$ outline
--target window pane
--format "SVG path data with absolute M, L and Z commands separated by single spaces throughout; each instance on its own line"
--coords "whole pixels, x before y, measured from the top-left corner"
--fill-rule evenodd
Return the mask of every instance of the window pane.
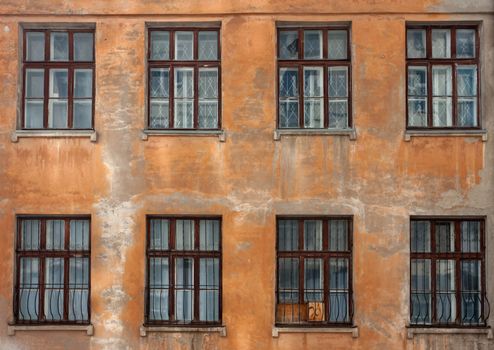
M 92 126 L 92 100 L 74 100 L 73 111 L 73 129 L 90 129 Z
M 218 72 L 217 68 L 199 68 L 199 98 L 207 98 L 214 99 L 218 98 Z
M 168 320 L 169 318 L 168 302 L 169 296 L 169 263 L 168 258 L 150 258 L 149 263 L 149 309 L 149 320 Z
M 298 59 L 298 31 L 280 31 L 278 40 L 279 50 L 279 59 Z
M 215 251 L 219 250 L 220 236 L 220 220 L 200 220 L 200 228 L 199 232 L 200 250 Z
M 44 305 L 45 318 L 48 320 L 60 320 L 63 318 L 64 308 L 64 262 L 63 258 L 46 258 L 45 263 L 45 282 Z
M 161 219 L 151 219 L 149 224 L 150 226 L 150 240 L 149 245 L 150 249 L 163 250 L 168 250 L 169 248 L 168 244 L 169 238 L 169 220 Z
M 39 250 L 40 238 L 40 232 L 41 222 L 38 220 L 22 220 L 21 237 L 21 249 L 26 250 Z
M 157 31 L 151 31 L 151 60 L 169 60 L 169 32 Z
M 433 88 L 433 126 L 452 126 L 452 77 L 451 66 L 433 66 L 432 70 Z
M 193 68 L 175 68 L 175 98 L 194 98 L 194 85 Z
M 304 302 L 319 302 L 323 301 L 323 282 L 324 278 L 323 273 L 323 259 L 318 259 L 306 258 L 304 261 Z
M 53 61 L 68 61 L 69 55 L 68 57 L 69 52 L 68 47 L 68 33 L 64 32 L 52 32 L 50 40 L 50 59 Z
M 427 126 L 427 116 L 428 112 L 427 99 L 427 67 L 415 66 L 410 66 L 408 69 L 408 126 Z
M 74 43 L 74 61 L 93 61 L 93 33 L 74 33 L 73 37 Z
M 481 236 L 480 234 L 481 226 L 479 221 L 462 221 L 460 225 L 461 231 L 461 251 L 467 253 L 473 253 L 480 252 L 480 244 Z
M 212 129 L 218 127 L 218 72 L 217 68 L 207 69 L 201 68 L 199 71 L 199 127 Z
M 187 32 L 179 31 L 175 33 L 175 60 L 193 60 L 193 32 Z
M 64 250 L 65 234 L 65 220 L 46 220 L 46 250 Z
M 432 58 L 451 58 L 451 34 L 449 29 L 432 29 Z
M 348 97 L 348 67 L 329 67 L 329 97 Z
M 477 66 L 458 66 L 457 71 L 457 92 L 459 96 L 477 96 Z
M 150 71 L 150 96 L 153 98 L 169 98 L 169 68 L 152 68 Z
M 431 238 L 430 221 L 411 221 L 411 252 L 431 252 L 431 241 L 430 236 Z
M 218 128 L 218 101 L 199 101 L 199 128 L 204 129 L 213 129 Z
M 427 67 L 419 66 L 409 66 L 408 71 L 408 92 L 409 96 L 427 96 Z
M 328 67 L 329 77 L 328 76 L 329 85 L 329 128 L 347 128 L 348 126 L 348 69 L 347 67 Z
M 169 104 L 168 100 L 163 100 L 151 99 L 150 106 L 150 128 L 169 128 Z
M 176 227 L 175 238 L 176 250 L 194 250 L 194 220 L 176 220 Z
M 25 98 L 44 98 L 44 69 L 26 69 L 26 79 Z
M 329 220 L 329 247 L 330 251 L 348 251 L 348 220 Z
M 419 30 L 413 30 L 409 29 L 407 32 L 407 58 L 426 58 L 426 31 L 421 29 Z
M 476 31 L 472 29 L 458 29 L 456 32 L 456 58 L 471 58 L 475 57 L 475 50 L 476 42 L 475 38 L 476 34 Z
M 67 100 L 63 100 L 50 99 L 49 104 L 48 127 L 51 128 L 67 128 L 68 126 L 67 114 L 68 104 Z
M 304 124 L 306 128 L 323 128 L 323 103 L 322 99 L 306 99 L 304 103 Z
M 193 72 L 193 68 L 177 68 L 175 71 L 175 95 L 174 118 L 174 128 L 193 128 L 193 123 L 194 112 L 193 101 L 194 93 Z
M 25 128 L 43 128 L 43 124 L 44 104 L 42 100 L 27 100 L 25 107 Z
M 455 270 L 455 260 L 437 260 L 436 267 L 436 318 L 438 323 L 451 323 L 456 321 L 456 303 Z
M 89 290 L 89 258 L 85 257 L 76 257 L 74 258 L 70 258 L 69 263 L 69 320 L 73 320 L 84 321 L 89 319 L 88 312 Z
M 92 69 L 74 69 L 74 98 L 92 98 L 93 94 L 93 73 Z
M 298 289 L 299 285 L 299 260 L 295 258 L 279 258 L 278 261 L 278 297 L 279 303 L 298 303 L 299 299 L 299 293 Z
M 70 220 L 70 237 L 69 250 L 89 250 L 89 232 L 90 224 L 89 220 Z
M 304 220 L 304 250 L 314 251 L 318 251 L 322 250 L 322 220 Z
M 203 32 L 199 32 L 198 37 L 199 42 L 198 43 L 198 54 L 199 60 L 218 60 L 218 33 L 215 31 L 205 31 Z
M 278 220 L 278 251 L 294 251 L 298 250 L 299 233 L 298 230 L 299 225 L 297 220 Z
M 193 100 L 179 100 L 175 99 L 174 114 L 174 128 L 193 128 Z
M 436 237 L 435 236 L 436 242 L 436 252 L 455 252 L 455 235 L 454 222 L 439 222 L 441 223 L 436 223 L 435 227 Z
M 297 128 L 299 125 L 299 114 L 298 116 L 299 109 L 299 105 L 298 100 L 280 100 L 279 107 L 280 128 Z
M 482 308 L 481 279 L 481 262 L 477 260 L 471 260 L 469 261 L 461 261 L 461 281 L 462 291 L 461 295 L 462 321 L 463 324 L 478 324 L 483 322 Z
M 348 46 L 347 39 L 347 31 L 341 30 L 329 30 L 328 33 L 328 55 L 329 59 L 334 60 L 338 60 L 347 59 Z
M 219 284 L 220 278 L 219 263 L 219 259 L 208 258 L 206 259 L 200 259 L 200 279 L 199 312 L 200 310 L 199 316 L 201 321 L 219 321 Z
M 304 67 L 304 96 L 309 97 L 323 97 L 323 74 L 322 76 L 323 68 L 321 67 Z
M 50 69 L 50 79 L 49 83 L 50 89 L 49 88 L 50 93 L 50 97 L 59 98 L 66 98 L 68 95 L 68 69 Z
M 39 300 L 39 258 L 20 258 L 20 266 L 19 304 L 18 318 L 21 320 L 38 320 Z
M 176 319 L 180 321 L 191 321 L 193 318 L 193 312 L 194 308 L 193 301 L 193 293 L 194 289 L 193 280 L 193 259 L 189 258 L 176 258 L 175 263 L 175 307 Z
M 431 264 L 430 260 L 424 259 L 412 259 L 411 264 L 411 324 L 429 324 L 431 320 Z
M 26 61 L 45 61 L 45 32 L 26 32 Z
M 280 68 L 279 95 L 281 97 L 298 97 L 298 69 L 294 68 Z
M 330 322 L 349 322 L 349 268 L 348 259 L 340 259 L 330 259 L 329 284 L 330 292 L 329 290 L 330 306 Z
M 323 77 L 322 73 L 323 71 L 322 67 L 304 67 L 304 94 L 305 98 L 304 105 L 304 119 L 305 127 L 314 128 L 323 128 L 323 102 L 322 98 L 316 98 L 323 95 L 323 82 L 322 84 Z
M 304 33 L 304 59 L 318 59 L 322 58 L 322 31 L 316 30 L 305 30 Z

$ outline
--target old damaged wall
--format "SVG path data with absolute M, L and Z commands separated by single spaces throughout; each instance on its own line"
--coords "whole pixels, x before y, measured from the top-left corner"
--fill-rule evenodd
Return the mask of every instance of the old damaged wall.
M 2 83 L 0 94 L 0 269 L 4 271 L 0 286 L 0 349 L 70 349 L 293 350 L 321 348 L 342 349 L 494 349 L 494 344 L 483 336 L 418 336 L 409 341 L 406 336 L 409 296 L 409 215 L 487 215 L 488 245 L 493 248 L 490 227 L 494 224 L 493 191 L 493 118 L 494 34 L 493 3 L 488 0 L 477 1 L 466 10 L 482 12 L 467 15 L 462 1 L 333 1 L 328 4 L 318 1 L 205 1 L 199 8 L 194 1 L 140 1 L 128 2 L 6 1 L 0 4 L 0 75 Z M 354 215 L 354 259 L 355 321 L 361 336 L 353 340 L 349 334 L 283 334 L 273 339 L 275 271 L 275 216 L 285 214 Z M 147 214 L 214 214 L 223 216 L 223 320 L 229 334 L 150 334 L 143 339 L 138 333 L 143 320 L 145 256 L 145 218 Z M 12 314 L 15 214 L 92 214 L 91 306 L 95 334 L 90 338 L 82 332 L 19 332 L 14 336 L 7 336 L 7 323 Z M 80 22 L 96 23 L 96 104 L 95 127 L 99 136 L 96 144 L 84 139 L 24 139 L 12 144 L 10 134 L 14 130 L 18 97 L 18 22 L 53 22 Z M 483 124 L 489 132 L 488 143 L 474 137 L 412 138 L 411 143 L 403 140 L 405 104 L 405 24 L 406 20 L 427 21 L 482 20 L 482 92 Z M 221 21 L 223 126 L 228 136 L 224 144 L 216 138 L 171 137 L 150 137 L 148 141 L 140 140 L 145 121 L 145 23 L 169 21 Z M 359 138 L 318 136 L 273 139 L 276 115 L 276 48 L 275 21 L 352 21 L 353 117 Z M 488 249 L 487 277 L 491 274 L 494 261 Z M 494 283 L 488 278 L 490 300 L 494 300 Z

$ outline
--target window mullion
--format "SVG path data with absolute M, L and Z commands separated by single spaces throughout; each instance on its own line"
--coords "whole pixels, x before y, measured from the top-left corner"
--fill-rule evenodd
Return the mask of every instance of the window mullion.
M 452 83 L 451 81 L 452 87 L 452 121 L 453 127 L 458 127 L 457 106 L 457 85 L 456 78 L 457 66 L 456 62 L 451 64 L 452 70 Z
M 174 67 L 173 63 L 170 64 L 169 79 L 169 128 L 172 129 L 174 128 L 174 107 L 175 103 L 174 90 Z
M 174 254 L 170 254 L 169 259 L 169 319 L 170 321 L 174 321 L 176 317 L 175 316 L 175 256 Z
M 323 65 L 323 124 L 324 128 L 328 128 L 329 126 L 329 93 L 328 89 L 329 77 L 328 79 L 329 71 L 327 63 L 326 65 Z M 325 34 L 328 31 L 324 31 Z M 327 37 L 325 40 L 327 41 Z
M 194 286 L 193 293 L 193 298 L 194 296 L 193 303 L 194 306 L 193 311 L 193 321 L 198 322 L 199 320 L 199 281 L 200 283 L 199 277 L 200 263 L 200 259 L 197 255 L 193 259 L 194 263 L 193 270 L 194 274 L 193 279 Z
M 298 83 L 299 105 L 299 128 L 305 128 L 304 117 L 304 79 L 303 68 L 303 64 L 299 64 L 298 67 Z

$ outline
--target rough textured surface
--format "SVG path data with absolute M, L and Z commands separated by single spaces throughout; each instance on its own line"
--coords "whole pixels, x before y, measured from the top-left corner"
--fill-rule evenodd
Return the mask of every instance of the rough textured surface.
M 494 349 L 494 343 L 484 336 L 422 335 L 410 340 L 406 337 L 409 301 L 409 215 L 487 215 L 488 277 L 494 263 L 492 232 L 494 221 L 494 98 L 494 2 L 490 0 L 463 1 L 401 0 L 315 1 L 311 0 L 201 1 L 128 1 L 3 0 L 0 4 L 0 223 L 1 230 L 0 251 L 0 349 L 75 349 L 259 350 L 358 349 L 373 350 L 392 349 Z M 273 339 L 275 272 L 275 216 L 282 214 L 354 215 L 354 260 L 355 322 L 361 334 L 354 340 L 350 334 L 283 334 Z M 223 318 L 228 337 L 211 334 L 149 334 L 146 338 L 139 337 L 139 326 L 143 323 L 146 214 L 214 214 L 223 216 Z M 75 214 L 92 214 L 92 320 L 96 333 L 90 338 L 83 332 L 19 332 L 13 337 L 7 335 L 7 322 L 12 316 L 12 304 L 15 214 Z M 97 144 L 85 139 L 22 139 L 12 144 L 9 137 L 16 124 L 18 93 L 19 22 L 53 22 L 96 22 L 96 126 L 99 136 Z M 490 134 L 487 144 L 477 137 L 412 138 L 411 143 L 403 140 L 405 120 L 405 21 L 482 21 L 482 94 L 483 124 Z M 151 137 L 145 142 L 139 137 L 145 123 L 145 22 L 171 21 L 221 21 L 223 125 L 228 135 L 224 144 L 215 137 Z M 276 114 L 276 48 L 275 21 L 352 21 L 354 122 L 359 136 L 355 142 L 340 136 L 289 136 L 273 142 Z M 488 278 L 489 298 L 494 301 L 494 282 Z

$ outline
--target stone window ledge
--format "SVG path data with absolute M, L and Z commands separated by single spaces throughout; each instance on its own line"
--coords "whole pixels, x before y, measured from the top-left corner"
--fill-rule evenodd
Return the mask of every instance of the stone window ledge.
M 407 338 L 412 340 L 415 335 L 429 334 L 430 335 L 466 335 L 470 334 L 477 335 L 483 335 L 487 336 L 487 339 L 493 339 L 493 335 L 491 327 L 483 328 L 442 328 L 426 327 L 422 328 L 418 327 L 407 327 Z
M 15 130 L 11 135 L 11 142 L 18 142 L 20 138 L 79 138 L 89 138 L 91 142 L 97 142 L 97 132 L 93 130 L 72 130 L 74 129 L 66 130 Z
M 189 136 L 195 137 L 193 136 L 202 137 L 218 137 L 220 142 L 226 142 L 226 134 L 224 130 L 200 130 L 196 129 L 186 130 L 167 130 L 159 129 L 161 130 L 147 129 L 142 130 L 141 139 L 147 141 L 150 136 L 186 136 L 191 137 Z
M 289 136 L 347 136 L 352 141 L 356 140 L 357 136 L 356 129 L 277 129 L 274 132 L 273 139 L 278 142 L 282 137 Z
M 94 333 L 94 328 L 92 324 L 86 325 L 10 325 L 9 323 L 7 332 L 9 336 L 14 336 L 16 332 L 23 331 L 84 331 L 88 336 L 92 336 Z
M 179 333 L 219 333 L 221 337 L 226 337 L 227 333 L 226 326 L 208 327 L 190 327 L 168 326 L 146 326 L 144 325 L 140 327 L 140 337 L 146 337 L 148 333 L 153 332 Z
M 359 338 L 359 331 L 358 327 L 354 326 L 354 327 L 298 327 L 272 327 L 272 337 L 275 338 L 279 337 L 279 333 L 351 333 L 352 338 Z
M 488 138 L 487 130 L 484 129 L 480 130 L 460 130 L 406 130 L 404 134 L 404 140 L 408 142 L 413 137 L 481 137 L 483 142 L 487 142 Z

